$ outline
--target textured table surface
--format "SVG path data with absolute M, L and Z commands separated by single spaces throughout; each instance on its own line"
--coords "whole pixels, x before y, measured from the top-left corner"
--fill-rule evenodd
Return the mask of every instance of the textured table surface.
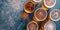
M 21 18 L 21 15 L 24 9 L 23 8 L 24 3 L 27 1 L 30 1 L 28 0 L 0 0 L 0 30 L 26 30 L 27 23 L 32 19 L 30 19 L 32 15 L 31 13 L 30 16 L 26 19 Z M 60 0 L 57 0 L 56 6 L 48 10 L 48 14 L 52 9 L 59 9 L 60 11 Z M 56 26 L 57 29 L 55 30 L 60 30 L 60 21 L 56 21 L 58 22 L 55 22 L 57 27 Z M 37 4 L 39 5 L 36 5 L 35 9 L 36 7 L 36 9 L 40 7 L 40 4 Z

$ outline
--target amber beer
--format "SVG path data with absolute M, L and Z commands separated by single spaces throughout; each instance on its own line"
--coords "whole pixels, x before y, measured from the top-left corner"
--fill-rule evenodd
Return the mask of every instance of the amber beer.
M 34 21 L 30 21 L 27 25 L 27 30 L 38 30 L 38 24 Z
M 56 9 L 53 9 L 50 13 L 50 17 L 52 21 L 59 21 L 60 19 L 60 10 Z
M 39 9 L 35 10 L 33 19 L 36 21 L 44 21 L 47 17 L 47 11 L 46 10 L 42 8 L 37 8 Z
M 41 27 L 40 30 L 56 30 L 56 26 L 55 22 L 51 21 L 50 16 L 49 14 L 46 20 L 45 20 L 41 23 Z
M 54 7 L 56 3 L 56 0 L 43 0 L 42 8 L 46 9 L 47 10 L 50 8 Z
M 55 22 L 51 21 L 44 23 L 41 29 L 39 30 L 56 30 L 56 26 Z
M 46 22 L 50 22 L 51 20 L 49 14 L 48 17 L 43 21 L 42 22 L 40 26 L 41 28 L 38 29 L 40 30 L 44 30 L 44 26 Z
M 34 4 L 31 2 L 25 2 L 24 7 L 24 11 L 28 13 L 32 13 L 34 10 Z
M 22 18 L 25 19 L 27 19 L 29 16 L 29 14 L 24 11 L 22 14 Z

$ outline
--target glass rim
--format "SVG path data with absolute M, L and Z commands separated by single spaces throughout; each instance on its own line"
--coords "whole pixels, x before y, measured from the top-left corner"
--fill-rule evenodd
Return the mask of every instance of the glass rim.
M 56 20 L 51 17 L 51 13 L 54 11 L 59 11 L 60 13 L 60 10 L 58 9 L 53 9 L 50 13 L 50 17 L 52 21 L 59 21 L 60 19 L 60 17 L 57 19 Z
M 29 30 L 28 25 L 31 23 L 35 23 L 37 27 L 36 30 L 38 30 L 38 26 L 37 22 L 33 21 L 32 21 L 28 23 L 27 26 L 27 30 Z
M 38 21 L 44 21 L 47 17 L 48 14 L 46 10 L 42 8 L 39 8 L 36 10 L 35 9 L 34 16 L 37 20 Z M 38 11 L 38 9 L 43 9 L 46 13 L 46 14 L 45 18 L 40 20 L 41 19 L 39 19 L 35 16 L 37 11 Z
M 45 28 L 48 23 L 52 23 L 54 26 L 55 30 L 56 30 L 56 23 L 53 21 L 48 21 L 50 22 L 46 22 L 44 25 L 44 29 L 46 30 L 46 28 Z
M 30 2 L 25 2 L 24 7 L 24 11 L 28 13 L 32 13 L 34 10 L 34 8 L 32 12 L 31 10 L 31 12 L 26 10 L 25 7 L 26 3 L 28 3 Z M 34 4 L 32 1 L 31 3 Z M 35 8 L 35 5 L 34 6 Z
M 47 5 L 45 0 L 44 0 L 44 4 L 47 8 L 51 8 L 55 6 L 56 4 L 56 0 L 55 1 L 53 5 L 51 6 L 49 6 Z

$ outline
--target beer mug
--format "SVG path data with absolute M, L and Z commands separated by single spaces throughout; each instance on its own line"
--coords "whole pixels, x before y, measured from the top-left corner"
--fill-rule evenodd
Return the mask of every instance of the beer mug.
M 24 11 L 28 13 L 32 13 L 34 10 L 34 4 L 31 2 L 25 2 L 24 7 Z
M 53 9 L 50 13 L 50 17 L 52 21 L 59 21 L 60 19 L 60 10 L 56 9 Z
M 35 10 L 33 19 L 35 19 L 37 21 L 44 21 L 47 17 L 47 11 L 46 10 L 42 8 L 37 8 L 39 9 Z
M 55 22 L 51 21 L 50 21 L 46 23 L 45 22 L 44 29 L 45 30 L 56 30 L 56 26 Z
M 51 21 L 50 18 L 49 14 L 48 16 L 43 22 L 42 20 L 40 27 L 42 27 L 38 29 L 40 30 L 44 30 L 44 27 L 45 23 Z
M 27 30 L 38 30 L 38 24 L 34 21 L 30 21 L 32 22 L 29 22 L 27 26 Z
M 32 1 L 35 5 L 39 3 L 40 2 L 41 4 L 42 0 L 31 0 L 31 3 Z
M 42 5 L 42 9 L 43 8 L 47 10 L 50 8 L 54 7 L 56 4 L 56 0 L 44 0 Z

